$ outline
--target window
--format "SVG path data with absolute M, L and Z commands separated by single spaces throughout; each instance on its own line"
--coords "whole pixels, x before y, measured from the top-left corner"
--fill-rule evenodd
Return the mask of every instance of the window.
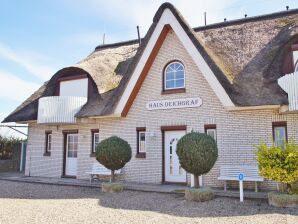
M 175 61 L 176 62 L 172 62 L 166 66 L 164 73 L 164 90 L 179 89 L 185 88 L 185 71 L 184 66 L 181 62 Z
M 91 129 L 92 137 L 92 148 L 91 155 L 95 155 L 97 145 L 99 144 L 99 130 L 97 129 L 93 129 L 92 131 Z
M 52 140 L 52 131 L 46 131 L 45 134 L 45 149 L 44 156 L 50 156 L 51 152 Z
M 214 138 L 215 141 L 217 141 L 216 126 L 215 124 L 211 124 L 209 125 L 205 125 L 204 127 L 206 135 L 207 134 Z
M 285 144 L 287 140 L 287 127 L 286 122 L 273 122 L 272 126 L 273 132 L 273 138 L 275 146 L 279 146 L 284 147 Z
M 146 156 L 146 128 L 137 128 L 137 153 L 136 157 L 139 158 L 145 158 Z

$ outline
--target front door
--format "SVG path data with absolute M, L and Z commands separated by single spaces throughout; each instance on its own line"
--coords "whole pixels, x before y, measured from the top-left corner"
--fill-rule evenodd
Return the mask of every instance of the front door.
M 184 169 L 180 166 L 179 159 L 176 153 L 176 149 L 177 143 L 180 138 L 186 134 L 186 131 L 166 131 L 164 137 L 165 147 L 165 182 L 169 182 L 186 183 L 186 173 Z
M 78 134 L 67 134 L 66 139 L 66 152 L 65 171 L 65 175 L 68 176 L 76 176 L 77 172 L 77 160 L 78 142 Z

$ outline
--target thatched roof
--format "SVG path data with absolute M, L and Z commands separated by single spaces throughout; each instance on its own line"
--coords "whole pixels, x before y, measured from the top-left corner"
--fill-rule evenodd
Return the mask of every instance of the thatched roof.
M 3 122 L 37 120 L 37 101 L 40 97 L 53 95 L 54 87 L 57 79 L 62 75 L 82 73 L 87 73 L 93 80 L 97 90 L 77 115 L 79 117 L 99 116 L 112 114 L 119 99 L 124 90 L 137 63 L 153 31 L 163 12 L 167 8 L 171 10 L 192 41 L 200 52 L 234 103 L 239 106 L 276 105 L 287 104 L 287 94 L 277 85 L 277 79 L 283 75 L 282 66 L 284 58 L 293 43 L 298 43 L 298 10 L 291 10 L 273 14 L 220 23 L 191 29 L 177 10 L 170 3 L 165 3 L 160 7 L 155 16 L 153 22 L 140 47 L 137 40 L 99 46 L 86 58 L 74 66 L 60 70 L 50 80 L 3 121 Z

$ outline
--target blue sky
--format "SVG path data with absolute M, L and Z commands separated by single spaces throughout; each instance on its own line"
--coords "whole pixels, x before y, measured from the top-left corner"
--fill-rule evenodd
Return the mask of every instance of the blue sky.
M 79 0 L 41 0 L 37 1 L 29 0 L 24 1 L 10 0 L 0 0 L 0 116 L 1 120 L 14 109 L 45 81 L 49 79 L 57 70 L 75 63 L 87 56 L 102 40 L 103 33 L 106 33 L 106 44 L 136 38 L 136 25 L 140 26 L 142 36 L 145 34 L 157 9 L 165 1 L 151 0 Z M 284 10 L 288 4 L 291 9 L 298 8 L 298 0 L 211 0 L 175 0 L 169 1 L 175 5 L 192 27 L 203 25 L 203 12 L 207 11 L 207 23 L 221 22 L 225 17 L 229 20 L 243 18 L 245 14 L 252 16 L 275 12 Z

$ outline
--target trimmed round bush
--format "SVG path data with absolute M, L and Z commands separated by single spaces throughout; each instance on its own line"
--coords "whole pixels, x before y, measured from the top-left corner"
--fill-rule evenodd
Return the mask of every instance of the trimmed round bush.
M 218 157 L 218 152 L 217 145 L 214 139 L 210 136 L 206 134 L 196 132 L 192 132 L 185 135 L 179 140 L 177 144 L 177 148 L 176 152 L 179 158 L 181 166 L 189 173 L 194 174 L 194 180 L 195 188 L 198 188 L 198 176 L 208 173 L 214 165 Z
M 104 140 L 99 143 L 96 149 L 96 157 L 97 161 L 103 165 L 108 169 L 111 170 L 111 174 L 112 176 L 111 181 L 114 182 L 115 178 L 114 171 L 123 168 L 127 162 L 129 162 L 132 156 L 132 153 L 131 148 L 127 141 L 124 140 L 116 136 L 112 136 Z

